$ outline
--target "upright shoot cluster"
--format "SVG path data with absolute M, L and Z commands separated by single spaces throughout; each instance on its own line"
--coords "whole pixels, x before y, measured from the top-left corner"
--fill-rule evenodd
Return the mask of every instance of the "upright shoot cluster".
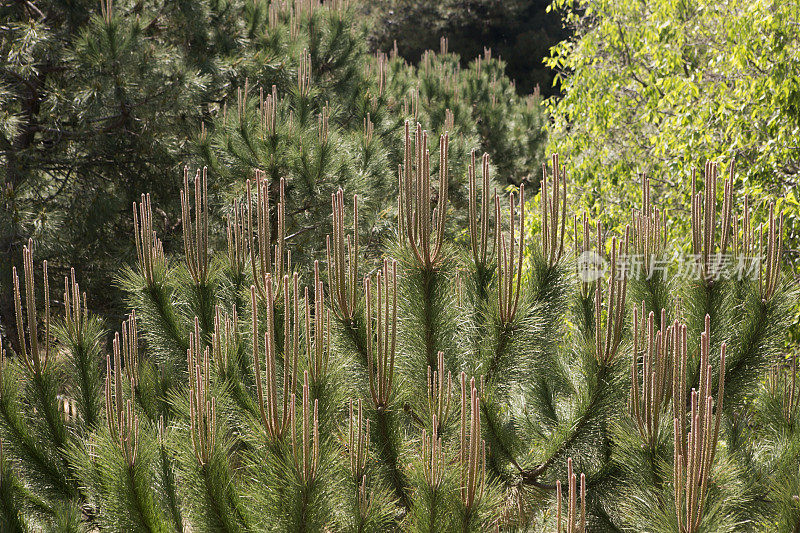
M 422 441 L 421 457 L 423 465 L 423 475 L 428 488 L 433 492 L 436 492 L 442 484 L 444 479 L 446 462 L 445 454 L 442 445 L 442 439 L 438 431 L 438 422 L 434 416 L 431 432 L 429 436 L 427 428 L 422 428 L 421 443 Z
M 296 398 L 294 392 L 291 397 L 291 442 L 295 467 L 303 483 L 307 484 L 312 483 L 317 475 L 319 459 L 319 432 L 318 409 L 318 400 L 313 400 L 313 412 L 310 406 L 309 376 L 306 370 L 304 377 L 302 403 L 301 434 L 299 439 L 296 433 Z
M 247 236 L 247 230 L 245 214 L 245 210 L 241 203 L 236 199 L 231 207 L 231 212 L 227 215 L 226 233 L 228 249 L 228 264 L 230 264 L 234 272 L 241 276 L 244 272 L 247 262 L 250 257 L 250 240 Z
M 364 119 L 363 126 L 364 146 L 369 146 L 372 141 L 374 133 L 374 124 L 371 119 L 370 113 L 368 113 Z
M 215 306 L 214 324 L 214 328 L 211 345 L 213 362 L 217 365 L 219 374 L 222 376 L 226 375 L 230 370 L 231 357 L 235 352 L 241 341 L 239 332 L 237 328 L 239 323 L 237 308 L 234 306 L 231 313 L 225 312 L 220 305 Z
M 237 87 L 237 115 L 240 122 L 245 117 L 248 107 L 247 101 L 249 93 L 249 78 L 245 78 L 245 82 L 244 87 Z
M 667 219 L 664 213 L 659 209 L 651 205 L 650 179 L 643 175 L 642 180 L 641 209 L 633 209 L 631 225 L 632 239 L 632 247 L 635 252 L 641 255 L 644 268 L 644 275 L 648 278 L 654 274 L 654 261 L 665 251 L 668 242 Z
M 645 322 L 645 306 L 643 301 L 641 307 L 634 305 L 633 318 L 633 355 L 631 363 L 631 376 L 630 409 L 642 439 L 651 446 L 656 443 L 661 417 L 671 398 L 673 382 L 673 366 L 672 359 L 681 329 L 677 321 L 673 325 L 667 326 L 666 310 L 661 309 L 660 328 L 656 332 L 655 315 L 651 310 Z
M 788 366 L 783 362 L 777 364 L 773 367 L 768 375 L 767 384 L 768 390 L 771 398 L 779 403 L 780 407 L 780 412 L 787 425 L 791 426 L 795 424 L 795 421 L 800 414 L 800 387 L 797 382 L 797 358 L 795 355 Z
M 247 220 L 246 216 L 247 210 L 238 199 L 232 203 L 231 210 L 227 215 L 226 228 L 227 255 L 228 263 L 236 274 L 240 277 L 245 271 L 250 254 L 251 239 L 247 232 Z
M 542 254 L 549 265 L 553 265 L 560 260 L 564 252 L 564 245 L 565 225 L 568 214 L 566 209 L 567 203 L 567 189 L 566 170 L 561 168 L 558 154 L 553 154 L 552 159 L 552 176 L 548 178 L 548 170 L 546 164 L 543 165 L 543 174 L 541 182 L 540 208 L 541 216 L 541 242 Z
M 202 343 L 200 339 L 199 324 L 196 319 L 194 332 L 190 334 L 190 347 L 187 352 L 187 363 L 189 378 L 189 407 L 190 433 L 196 459 L 201 467 L 209 465 L 215 450 L 217 427 L 217 420 L 216 399 L 210 391 L 210 381 L 211 373 L 209 348 L 202 349 Z
M 705 164 L 704 181 L 704 189 L 702 193 L 697 192 L 696 173 L 692 173 L 692 207 L 691 216 L 692 238 L 692 248 L 703 279 L 707 282 L 716 280 L 719 276 L 723 257 L 726 253 L 731 240 L 733 163 L 729 167 L 729 177 L 724 183 L 723 202 L 720 224 L 720 244 L 718 252 L 716 247 L 717 231 L 717 197 L 718 169 L 716 164 L 710 161 Z
M 106 356 L 106 367 L 105 398 L 107 421 L 110 436 L 120 451 L 125 461 L 130 468 L 136 464 L 139 442 L 139 416 L 135 413 L 133 400 L 124 398 L 122 371 L 125 358 L 121 354 L 130 352 L 132 347 L 127 336 L 123 337 L 122 347 L 120 344 L 120 336 L 116 335 L 113 342 L 113 374 L 111 356 Z
M 304 333 L 307 364 L 312 384 L 320 383 L 327 375 L 330 356 L 330 313 L 325 304 L 324 287 L 319 275 L 318 263 L 315 263 L 314 288 L 313 319 L 312 314 L 311 300 L 307 286 L 304 293 L 305 307 L 305 326 Z
M 372 278 L 368 276 L 364 281 L 366 300 L 368 368 L 370 394 L 376 410 L 386 408 L 390 399 L 393 385 L 397 335 L 397 263 L 393 261 L 384 260 L 383 267 L 375 274 L 375 290 L 373 296 Z
M 49 284 L 47 261 L 43 261 L 44 307 L 45 314 L 44 319 L 44 346 L 40 348 L 33 259 L 33 241 L 29 240 L 27 246 L 23 246 L 23 255 L 26 321 L 23 317 L 23 306 L 19 280 L 16 267 L 13 267 L 12 274 L 14 286 L 14 303 L 18 337 L 18 354 L 28 370 L 34 376 L 39 376 L 46 371 L 49 362 L 51 342 Z M 25 326 L 27 322 L 27 337 L 25 333 Z
M 489 190 L 490 177 L 489 172 L 489 154 L 485 152 L 481 159 L 482 176 L 480 206 L 478 204 L 478 196 L 476 182 L 476 153 L 473 149 L 470 155 L 471 159 L 468 169 L 468 199 L 469 203 L 468 220 L 472 255 L 475 266 L 485 270 L 491 260 L 492 254 L 488 254 L 490 201 Z M 524 202 L 521 201 L 521 209 L 524 210 Z M 499 233 L 496 228 L 495 234 Z
M 726 345 L 721 345 L 718 381 L 717 404 L 712 395 L 712 368 L 709 363 L 710 347 L 710 318 L 706 318 L 706 330 L 701 334 L 700 355 L 700 376 L 699 391 L 693 388 L 691 392 L 691 407 L 687 433 L 685 388 L 678 383 L 676 394 L 673 398 L 674 427 L 674 495 L 680 533 L 695 533 L 700 529 L 709 481 L 717 446 L 723 407 Z M 680 377 L 684 378 L 687 361 L 687 351 L 681 348 Z
M 262 141 L 268 136 L 274 135 L 276 131 L 277 121 L 277 110 L 279 101 L 277 94 L 277 89 L 276 85 L 272 85 L 271 93 L 264 96 L 263 88 L 260 88 L 259 93 L 260 125 L 261 125 Z
M 70 268 L 70 276 L 64 278 L 64 320 L 67 328 L 73 338 L 78 338 L 86 326 L 88 319 L 88 310 L 86 302 L 86 294 L 80 292 L 80 287 L 76 280 L 74 268 Z
M 412 143 L 410 123 L 405 123 L 405 144 L 404 159 L 399 171 L 398 215 L 401 233 L 406 243 L 411 249 L 419 265 L 428 270 L 432 270 L 439 262 L 444 236 L 448 193 L 449 143 L 448 132 L 441 135 L 439 145 L 439 187 L 436 199 L 436 207 L 431 211 L 431 183 L 430 154 L 428 148 L 428 134 L 418 122 Z
M 605 296 L 606 302 L 604 307 L 603 285 L 598 281 L 595 291 L 595 307 L 594 311 L 595 327 L 596 359 L 601 365 L 607 365 L 611 363 L 617 353 L 621 341 L 624 325 L 625 305 L 628 273 L 625 268 L 620 268 L 617 262 L 618 256 L 627 255 L 629 233 L 626 227 L 626 232 L 624 245 L 618 244 L 616 236 L 612 238 L 611 257 L 609 271 L 609 277 Z
M 440 351 L 438 355 L 438 370 L 434 370 L 428 365 L 428 371 L 427 405 L 431 418 L 437 420 L 439 425 L 446 426 L 448 422 L 450 414 L 452 389 L 452 373 L 448 371 L 446 380 L 444 376 L 444 354 Z
M 344 192 L 340 189 L 335 193 L 331 195 L 333 227 L 332 235 L 328 235 L 326 239 L 328 274 L 328 283 L 332 297 L 332 307 L 338 318 L 344 322 L 351 322 L 355 314 L 357 299 L 357 285 L 359 248 L 358 231 L 358 197 L 354 195 L 353 200 L 353 235 L 345 235 L 344 214 Z
M 190 184 L 188 167 L 184 167 L 184 185 L 180 195 L 181 199 L 183 235 L 186 263 L 188 269 L 195 283 L 202 286 L 208 281 L 209 269 L 209 244 L 208 211 L 207 176 L 205 167 L 197 172 L 192 183 L 194 191 L 194 209 L 192 214 L 192 205 L 190 194 Z
M 510 225 L 508 239 L 501 233 L 501 218 L 499 200 L 495 195 L 495 211 L 496 215 L 495 246 L 498 257 L 497 279 L 498 287 L 498 303 L 501 322 L 507 324 L 513 322 L 518 309 L 521 289 L 523 263 L 525 248 L 525 201 L 523 184 L 519 191 L 519 238 L 515 234 L 515 196 L 512 192 L 509 196 L 509 211 Z
M 769 214 L 766 228 L 760 227 L 758 232 L 759 258 L 764 258 L 764 266 L 759 268 L 759 290 L 763 303 L 771 300 L 775 293 L 780 278 L 781 260 L 783 249 L 783 214 L 775 216 L 775 207 L 772 203 L 769 208 Z M 764 233 L 766 233 L 766 248 L 763 244 Z
M 252 325 L 252 355 L 256 385 L 258 407 L 263 425 L 269 438 L 273 441 L 280 439 L 286 431 L 289 424 L 291 415 L 289 402 L 295 385 L 297 362 L 295 358 L 292 362 L 291 369 L 285 368 L 282 392 L 282 405 L 279 401 L 278 393 L 277 349 L 276 344 L 274 301 L 271 277 L 269 273 L 265 279 L 266 294 L 265 305 L 266 330 L 263 336 L 264 341 L 265 379 L 261 378 L 261 361 L 259 344 L 258 303 L 255 287 L 251 287 Z M 284 304 L 285 316 L 289 315 L 290 304 L 287 297 Z M 288 297 L 288 278 L 283 284 Z M 291 343 L 291 333 L 286 338 L 285 343 Z M 285 320 L 286 328 L 290 327 L 291 320 Z
M 560 480 L 556 481 L 557 506 L 556 525 L 556 533 L 586 533 L 586 481 L 585 474 L 580 474 L 580 503 L 578 502 L 577 477 L 573 470 L 573 465 L 572 458 L 568 458 L 567 462 L 568 466 L 568 497 L 566 519 L 566 527 L 562 529 L 562 510 L 563 506 L 562 485 Z
M 153 224 L 151 199 L 149 194 L 141 194 L 141 202 L 137 205 L 134 201 L 133 208 L 133 222 L 139 269 L 144 279 L 149 286 L 153 286 L 157 281 L 157 277 L 165 265 L 166 261 L 161 240 L 156 235 Z
M 485 441 L 481 439 L 480 400 L 474 377 L 469 380 L 469 394 L 467 388 L 466 374 L 461 372 L 461 418 L 459 459 L 461 470 L 461 500 L 468 513 L 478 504 L 483 497 L 486 480 L 486 450 Z M 466 405 L 469 400 L 469 411 Z
M 591 251 L 591 224 L 589 221 L 588 214 L 584 211 L 581 216 L 581 222 L 580 231 L 578 223 L 579 218 L 576 214 L 573 218 L 575 241 L 575 257 L 584 259 L 584 261 L 576 261 L 576 273 L 578 277 L 582 297 L 586 298 L 590 294 L 595 274 L 592 270 L 598 266 L 586 261 L 587 257 L 584 254 Z M 604 241 L 602 224 L 598 221 L 596 224 L 596 242 L 597 248 L 596 253 L 599 258 L 603 252 L 603 245 Z
M 298 94 L 302 97 L 308 96 L 312 85 L 311 81 L 312 69 L 311 57 L 308 51 L 304 50 L 300 57 L 300 59 L 297 71 L 297 86 Z
M 356 483 L 363 483 L 362 478 L 366 476 L 366 470 L 370 444 L 370 420 L 364 418 L 362 399 L 357 400 L 357 410 L 354 412 L 353 400 L 349 399 L 348 431 L 347 451 L 349 462 L 349 467 L 353 478 Z
M 135 309 L 132 310 L 127 320 L 122 323 L 121 334 L 121 341 L 118 333 L 115 333 L 114 343 L 120 349 L 122 366 L 118 365 L 116 359 L 116 351 L 114 364 L 115 372 L 124 369 L 127 380 L 133 391 L 139 382 L 138 335 L 138 329 Z
M 250 259 L 254 284 L 259 296 L 263 300 L 267 299 L 268 280 L 277 283 L 274 293 L 279 296 L 281 292 L 280 285 L 284 278 L 284 273 L 291 269 L 290 253 L 285 251 L 284 245 L 285 235 L 285 218 L 284 179 L 280 180 L 279 195 L 279 202 L 276 207 L 277 219 L 277 228 L 273 231 L 270 206 L 270 190 L 269 183 L 263 172 L 256 170 L 254 177 L 246 181 L 247 233 L 251 240 L 250 247 Z M 252 195 L 255 188 L 255 201 Z

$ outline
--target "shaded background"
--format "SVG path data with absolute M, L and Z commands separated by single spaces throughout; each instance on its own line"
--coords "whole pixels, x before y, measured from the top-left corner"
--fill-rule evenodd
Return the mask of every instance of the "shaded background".
M 545 98 L 558 92 L 553 86 L 554 72 L 543 64 L 542 59 L 549 54 L 549 48 L 569 36 L 569 32 L 564 27 L 559 13 L 546 12 L 551 0 L 475 0 L 471 1 L 449 0 L 434 2 L 423 0 L 381 0 L 364 4 L 363 9 L 370 26 L 369 44 L 373 50 L 389 51 L 396 39 L 400 55 L 415 63 L 426 49 L 439 51 L 439 38 L 444 35 L 449 41 L 449 51 L 461 55 L 462 61 L 471 61 L 486 48 L 491 48 L 494 57 L 498 56 L 507 62 L 506 74 L 516 82 L 517 91 L 521 94 L 532 93 L 537 85 Z

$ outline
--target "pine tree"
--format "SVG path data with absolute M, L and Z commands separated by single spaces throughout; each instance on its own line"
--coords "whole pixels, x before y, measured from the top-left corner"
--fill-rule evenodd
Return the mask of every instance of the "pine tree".
M 129 208 L 142 191 L 154 191 L 169 217 L 177 218 L 173 204 L 181 184 L 174 173 L 187 153 L 186 140 L 199 122 L 195 116 L 210 78 L 186 57 L 185 49 L 191 45 L 176 38 L 181 8 L 138 3 L 121 0 L 114 2 L 63 2 L 55 0 L 42 2 L 4 3 L 0 10 L 4 34 L 0 48 L 0 84 L 4 101 L 0 145 L 0 244 L 3 250 L 2 288 L 0 292 L 0 313 L 6 326 L 11 327 L 13 314 L 10 267 L 21 259 L 21 250 L 29 236 L 36 236 L 40 255 L 51 259 L 57 267 L 72 264 L 88 289 L 109 288 L 120 261 L 129 261 L 132 251 L 127 241 L 115 238 L 130 231 Z M 197 9 L 206 12 L 197 31 L 209 28 L 211 7 L 203 2 Z M 117 293 L 103 311 L 119 306 L 121 296 Z M 13 340 L 15 331 L 6 333 Z
M 437 166 L 430 165 L 429 134 L 417 123 L 404 126 L 395 233 L 382 244 L 379 267 L 364 261 L 358 195 L 349 203 L 343 190 L 333 193 L 327 250 L 306 276 L 296 272 L 287 227 L 288 180 L 279 180 L 277 192 L 263 172 L 255 173 L 229 211 L 226 246 L 214 249 L 207 171 L 184 172 L 182 194 L 183 261 L 168 260 L 153 222 L 153 201 L 145 194 L 133 209 L 137 264 L 119 275 L 131 310 L 107 352 L 102 345 L 104 326 L 86 308 L 86 299 L 72 274 L 65 276 L 65 317 L 51 316 L 48 263 L 38 277 L 31 242 L 25 247 L 22 274 L 12 272 L 19 349 L 3 355 L 0 397 L 0 517 L 8 530 L 52 528 L 164 531 L 377 531 L 594 530 L 680 531 L 792 530 L 797 527 L 798 395 L 796 363 L 783 357 L 781 339 L 796 289 L 781 277 L 782 225 L 773 210 L 754 228 L 749 203 L 738 201 L 726 177 L 719 211 L 715 164 L 696 180 L 692 223 L 696 254 L 689 256 L 695 279 L 659 270 L 657 252 L 670 246 L 669 220 L 651 204 L 647 180 L 643 184 L 642 205 L 622 235 L 614 235 L 569 210 L 566 173 L 556 155 L 543 169 L 540 194 L 526 202 L 524 186 L 505 203 L 490 193 L 491 168 L 487 157 L 468 157 L 465 217 L 450 202 L 450 133 L 438 135 Z M 759 248 L 764 259 L 747 277 L 725 277 L 725 257 L 747 260 Z M 447 239 L 464 220 L 468 237 L 463 243 Z M 576 223 L 572 244 L 567 220 Z
M 0 52 L 0 244 L 4 261 L 0 273 L 0 310 L 5 336 L 15 342 L 10 266 L 21 261 L 21 248 L 32 235 L 38 240 L 37 254 L 61 268 L 71 264 L 89 292 L 112 291 L 106 299 L 89 299 L 90 308 L 117 322 L 124 313 L 124 297 L 112 282 L 120 263 L 131 264 L 136 257 L 130 242 L 116 237 L 130 232 L 129 206 L 143 193 L 150 193 L 158 211 L 154 221 L 169 256 L 180 250 L 180 168 L 203 161 L 209 168 L 210 204 L 219 208 L 242 196 L 245 182 L 256 169 L 264 172 L 275 194 L 281 177 L 287 178 L 287 234 L 304 245 L 295 251 L 295 260 L 305 274 L 311 271 L 325 234 L 321 229 L 328 216 L 327 197 L 341 186 L 360 195 L 365 214 L 361 223 L 375 231 L 365 243 L 377 254 L 379 238 L 392 229 L 386 200 L 395 197 L 395 171 L 403 150 L 396 134 L 412 114 L 431 131 L 450 131 L 458 150 L 464 151 L 481 141 L 501 171 L 499 183 L 524 181 L 531 165 L 537 166 L 544 140 L 544 120 L 538 96 L 525 99 L 517 96 L 501 62 L 486 55 L 464 70 L 443 41 L 439 55 L 430 53 L 423 67 L 408 66 L 396 53 L 372 55 L 366 52 L 366 33 L 351 2 L 240 0 L 186 2 L 68 2 L 52 1 L 3 4 Z M 215 209 L 211 227 L 225 223 L 222 209 Z M 465 172 L 454 168 L 453 182 L 461 180 Z
M 390 216 L 396 207 L 390 200 L 397 194 L 397 168 L 405 159 L 401 133 L 406 121 L 419 122 L 429 132 L 430 151 L 436 152 L 439 135 L 448 131 L 454 168 L 447 174 L 454 187 L 465 181 L 469 151 L 479 146 L 490 155 L 498 186 L 539 181 L 529 169 L 538 167 L 543 156 L 544 118 L 538 94 L 520 98 L 504 71 L 504 64 L 492 56 L 491 49 L 462 69 L 459 56 L 448 52 L 448 41 L 442 38 L 438 52 L 428 51 L 417 66 L 410 65 L 394 51 L 372 55 L 366 53 L 364 29 L 352 22 L 355 8 L 347 2 L 322 3 L 271 3 L 267 15 L 247 12 L 248 25 L 253 28 L 254 62 L 268 57 L 270 69 L 248 62 L 238 68 L 237 86 L 220 108 L 209 110 L 195 147 L 212 175 L 223 205 L 241 195 L 247 179 L 256 171 L 263 172 L 274 194 L 281 178 L 286 178 L 286 231 L 298 245 L 294 259 L 306 274 L 321 251 L 322 235 L 316 230 L 329 216 L 327 197 L 341 187 L 358 194 L 362 206 L 364 231 L 372 237 L 365 243 L 375 256 L 381 241 L 394 230 Z M 451 199 L 458 206 L 464 206 L 467 198 L 461 192 Z

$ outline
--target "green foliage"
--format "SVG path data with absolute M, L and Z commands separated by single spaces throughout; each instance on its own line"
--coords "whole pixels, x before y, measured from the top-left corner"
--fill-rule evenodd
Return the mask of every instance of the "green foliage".
M 787 228 L 787 260 L 798 267 L 797 244 L 800 240 L 800 214 L 797 196 L 798 177 L 797 134 L 800 127 L 800 78 L 798 13 L 796 5 L 763 1 L 683 2 L 583 1 L 557 0 L 551 8 L 560 11 L 575 35 L 554 47 L 546 63 L 555 70 L 564 98 L 550 98 L 547 105 L 554 122 L 549 147 L 567 157 L 581 191 L 577 194 L 594 216 L 613 226 L 623 223 L 636 199 L 637 189 L 632 174 L 651 176 L 661 204 L 671 212 L 681 213 L 688 204 L 690 177 L 699 161 L 716 160 L 735 163 L 735 189 L 750 195 L 753 206 L 779 197 L 776 208 L 784 214 Z M 670 217 L 674 236 L 687 229 L 688 217 Z
M 395 41 L 401 55 L 415 63 L 427 49 L 436 49 L 442 36 L 449 38 L 450 49 L 464 58 L 478 57 L 487 47 L 507 62 L 507 71 L 522 93 L 532 92 L 539 86 L 544 96 L 555 94 L 552 85 L 554 73 L 543 65 L 541 59 L 546 56 L 549 48 L 567 36 L 566 30 L 560 23 L 559 17 L 547 10 L 548 1 L 536 0 L 453 0 L 430 2 L 415 0 L 380 0 L 364 3 L 361 8 L 370 26 L 369 43 L 376 49 L 390 49 Z
M 401 171 L 398 232 L 381 244 L 382 266 L 370 273 L 356 243 L 364 233 L 357 214 L 346 223 L 344 193 L 333 196 L 333 233 L 325 259 L 307 278 L 291 271 L 288 257 L 295 240 L 285 235 L 286 197 L 273 204 L 265 173 L 245 183 L 250 193 L 227 232 L 229 246 L 216 253 L 206 232 L 213 217 L 203 174 L 185 180 L 182 194 L 185 252 L 181 263 L 165 258 L 146 196 L 136 208 L 137 267 L 122 270 L 119 279 L 133 309 L 106 356 L 106 375 L 86 359 L 102 357 L 103 324 L 87 311 L 75 279 L 67 277 L 65 316 L 51 331 L 47 301 L 40 328 L 31 248 L 25 247 L 24 290 L 17 290 L 22 350 L 3 360 L 0 396 L 0 513 L 9 530 L 75 528 L 117 531 L 428 531 L 551 530 L 572 519 L 572 530 L 614 530 L 673 531 L 791 531 L 796 527 L 800 400 L 796 362 L 779 350 L 797 288 L 781 276 L 779 226 L 772 222 L 764 234 L 769 259 L 750 278 L 711 277 L 717 256 L 698 254 L 697 279 L 675 272 L 622 269 L 631 255 L 670 244 L 644 183 L 644 207 L 623 235 L 594 234 L 586 217 L 571 243 L 566 231 L 565 182 L 557 160 L 544 176 L 536 210 L 511 195 L 507 209 L 485 187 L 479 196 L 473 158 L 468 168 L 468 245 L 446 239 L 463 221 L 448 204 L 448 135 L 440 138 L 436 208 L 418 194 L 431 188 L 430 154 L 415 151 L 428 143 L 421 129 L 412 137 L 408 128 Z M 747 254 L 752 228 L 727 184 L 719 216 L 712 213 L 713 195 L 697 196 L 707 222 L 691 225 L 706 249 Z M 608 271 L 588 280 L 580 258 L 591 251 L 610 264 Z M 96 400 L 74 402 L 56 399 L 61 391 Z M 731 243 L 714 245 L 720 235 L 730 235 Z M 704 187 L 717 178 L 711 166 Z
M 3 20 L 0 77 L 4 98 L 0 162 L 0 232 L 3 251 L 3 288 L 0 292 L 0 309 L 5 323 L 10 323 L 9 265 L 18 260 L 22 244 L 34 234 L 55 265 L 72 264 L 93 294 L 101 286 L 107 290 L 120 262 L 130 258 L 129 242 L 115 237 L 129 230 L 129 206 L 142 190 L 164 191 L 160 198 L 174 198 L 177 182 L 171 178 L 186 153 L 186 138 L 194 127 L 196 109 L 210 80 L 185 57 L 189 44 L 174 39 L 173 28 L 180 25 L 177 14 L 184 10 L 176 4 L 163 13 L 159 2 L 145 5 L 124 1 L 110 3 L 102 13 L 99 2 L 63 2 L 56 0 L 31 4 L 4 4 L 0 16 Z M 110 299 L 91 303 L 107 311 L 119 306 L 119 294 L 109 293 Z M 197 7 L 202 11 L 210 10 L 210 2 Z M 202 25 L 209 28 L 208 15 Z
M 77 272 L 65 276 L 63 317 L 52 317 L 49 276 L 62 265 L 35 267 L 32 241 L 22 249 L 22 269 L 11 272 L 8 332 L 17 334 L 7 354 L 0 345 L 0 526 L 10 531 L 542 531 L 634 531 L 724 532 L 797 530 L 800 403 L 796 354 L 784 354 L 783 342 L 798 292 L 780 260 L 791 236 L 781 221 L 785 198 L 768 206 L 747 200 L 735 173 L 723 180 L 719 199 L 715 164 L 692 183 L 691 217 L 663 213 L 679 197 L 664 195 L 651 206 L 650 181 L 641 178 L 641 200 L 626 227 L 592 222 L 599 212 L 578 219 L 568 200 L 567 173 L 556 155 L 540 177 L 528 175 L 539 166 L 542 116 L 536 98 L 521 100 L 488 53 L 465 69 L 444 49 L 411 67 L 397 57 L 367 56 L 346 2 L 224 3 L 158 6 L 166 17 L 127 16 L 150 7 L 102 4 L 102 16 L 76 19 L 84 70 L 69 75 L 91 78 L 90 58 L 101 58 L 117 86 L 92 85 L 85 100 L 103 110 L 136 89 L 161 91 L 146 69 L 164 73 L 159 47 L 190 43 L 179 59 L 191 102 L 212 102 L 199 111 L 205 122 L 192 149 L 209 164 L 192 178 L 185 167 L 179 203 L 127 190 L 120 197 L 133 204 L 134 266 L 119 266 L 117 282 L 129 312 L 108 349 L 106 323 L 88 310 Z M 765 260 L 743 276 L 716 275 L 723 258 L 745 260 L 758 252 Z M 688 266 L 652 269 L 656 257 L 692 246 Z M 141 134 L 118 142 L 146 142 L 151 130 L 132 118 Z M 630 179 L 627 167 L 611 167 L 612 182 Z M 510 185 L 508 195 L 491 194 L 495 177 Z M 525 201 L 525 187 L 538 189 L 533 201 Z M 147 156 L 159 153 L 150 145 L 137 147 Z M 577 161 L 579 177 L 589 163 Z
M 72 460 L 80 469 L 78 477 L 82 486 L 86 488 L 86 498 L 97 512 L 96 517 L 102 530 L 118 532 L 129 531 L 141 531 L 160 532 L 173 531 L 166 506 L 167 501 L 160 490 L 158 448 L 151 438 L 153 431 L 140 432 L 137 461 L 133 466 L 127 462 L 109 432 L 100 430 L 95 436 L 95 441 L 88 445 L 90 449 L 74 450 Z
M 519 97 L 504 72 L 505 64 L 487 53 L 462 69 L 458 55 L 448 53 L 445 40 L 439 53 L 428 52 L 416 67 L 408 64 L 394 51 L 370 56 L 364 47 L 365 30 L 353 22 L 353 7 L 312 7 L 295 10 L 275 4 L 267 17 L 245 12 L 253 31 L 253 55 L 237 67 L 237 78 L 226 103 L 210 108 L 195 147 L 209 170 L 221 204 L 242 196 L 245 180 L 257 170 L 262 171 L 276 193 L 281 178 L 286 178 L 286 231 L 298 245 L 292 259 L 308 272 L 324 241 L 319 228 L 328 226 L 328 196 L 340 187 L 360 195 L 368 247 L 375 253 L 381 240 L 391 234 L 398 166 L 402 161 L 402 144 L 398 142 L 405 120 L 419 121 L 430 132 L 450 131 L 454 168 L 449 178 L 459 195 L 452 197 L 457 206 L 466 201 L 459 185 L 465 182 L 467 154 L 477 144 L 490 154 L 498 184 L 538 181 L 538 174 L 530 171 L 540 165 L 545 138 L 544 117 L 538 96 Z M 431 137 L 430 151 L 436 151 L 436 139 Z
M 395 54 L 388 60 L 366 53 L 366 31 L 349 2 L 317 3 L 237 0 L 186 2 L 117 0 L 111 3 L 51 1 L 3 5 L 0 53 L 0 246 L 3 250 L 0 274 L 0 313 L 4 329 L 13 327 L 9 272 L 28 237 L 36 236 L 41 257 L 47 256 L 54 267 L 74 266 L 86 289 L 104 298 L 88 302 L 92 309 L 120 321 L 127 303 L 112 281 L 120 264 L 130 264 L 134 256 L 130 240 L 117 238 L 130 232 L 129 208 L 142 192 L 151 192 L 160 209 L 156 221 L 168 255 L 179 249 L 175 231 L 180 225 L 178 168 L 200 160 L 211 168 L 212 203 L 220 206 L 241 195 L 244 181 L 257 169 L 266 172 L 276 189 L 279 178 L 288 178 L 287 229 L 305 244 L 295 255 L 295 261 L 309 272 L 325 232 L 327 196 L 341 186 L 360 194 L 370 216 L 363 219 L 376 233 L 368 242 L 372 246 L 387 233 L 400 148 L 396 133 L 413 113 L 432 131 L 444 130 L 448 108 L 454 113 L 453 135 L 463 153 L 476 144 L 475 136 L 494 158 L 501 183 L 523 181 L 542 155 L 544 118 L 539 100 L 519 98 L 499 61 L 487 58 L 462 70 L 455 54 L 431 55 L 420 68 L 409 66 Z M 269 99 L 275 87 L 275 125 L 265 132 L 263 96 Z M 456 182 L 464 172 L 453 173 Z

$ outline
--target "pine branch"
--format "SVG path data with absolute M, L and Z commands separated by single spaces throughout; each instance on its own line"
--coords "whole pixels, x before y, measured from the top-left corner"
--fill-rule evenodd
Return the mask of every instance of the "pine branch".
M 610 381 L 616 372 L 610 365 L 599 365 L 595 371 L 595 375 L 589 383 L 589 388 L 585 402 L 581 404 L 579 413 L 573 420 L 563 425 L 562 431 L 556 431 L 556 440 L 547 444 L 547 457 L 535 467 L 525 469 L 521 472 L 523 484 L 534 484 L 554 463 L 558 459 L 568 452 L 578 440 L 582 438 L 595 421 L 603 419 L 602 411 L 613 385 Z
M 384 471 L 384 475 L 402 507 L 408 508 L 411 502 L 409 494 L 407 493 L 408 481 L 400 466 L 400 436 L 397 431 L 400 426 L 399 411 L 390 407 L 375 409 L 371 414 L 371 418 L 375 420 L 372 440 L 375 444 L 376 452 Z
M 65 313 L 64 321 L 57 323 L 54 329 L 55 338 L 65 347 L 69 354 L 69 365 L 72 375 L 77 377 L 72 384 L 72 394 L 77 400 L 79 413 L 86 427 L 91 428 L 96 426 L 99 422 L 101 411 L 99 399 L 102 386 L 100 367 L 97 363 L 100 359 L 101 339 L 104 335 L 103 326 L 98 318 L 88 313 L 85 293 L 81 293 L 80 288 L 75 279 L 75 271 L 71 268 L 69 277 L 65 277 L 64 303 Z
M 174 470 L 177 464 L 171 455 L 166 445 L 164 421 L 163 416 L 158 423 L 158 439 L 160 475 L 160 481 L 167 499 L 166 505 L 173 524 L 174 531 L 179 532 L 184 531 L 184 521 L 181 510 L 179 497 L 178 496 Z
M 27 520 L 25 518 L 25 509 L 23 504 L 25 499 L 24 488 L 21 483 L 21 479 L 12 469 L 2 449 L 2 443 L 0 443 L 0 529 L 12 533 L 25 533 L 31 530 Z

